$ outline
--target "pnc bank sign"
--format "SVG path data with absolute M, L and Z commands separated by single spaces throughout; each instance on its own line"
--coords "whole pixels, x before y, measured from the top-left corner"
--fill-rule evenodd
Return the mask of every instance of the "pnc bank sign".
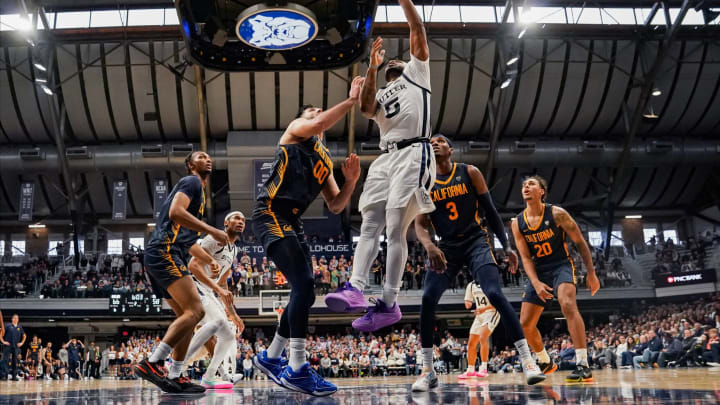
M 669 276 L 667 279 L 668 283 L 672 284 L 678 282 L 697 281 L 701 281 L 702 279 L 702 274 L 690 274 L 692 275 L 678 276 Z
M 686 273 L 677 273 L 658 275 L 655 279 L 655 288 L 680 286 L 707 283 L 714 283 L 716 280 L 716 273 L 714 269 L 705 270 Z

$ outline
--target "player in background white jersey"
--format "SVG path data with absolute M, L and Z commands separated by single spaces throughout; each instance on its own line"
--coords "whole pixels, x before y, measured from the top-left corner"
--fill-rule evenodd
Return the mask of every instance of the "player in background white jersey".
M 219 243 L 209 235 L 197 242 L 202 248 L 210 254 L 219 265 L 219 270 L 216 272 L 194 260 L 189 261 L 188 269 L 193 275 L 200 295 L 205 314 L 200 327 L 193 336 L 188 351 L 188 359 L 192 358 L 194 354 L 214 336 L 217 338 L 212 359 L 202 379 L 202 385 L 207 388 L 216 389 L 231 388 L 241 377 L 234 375 L 235 357 L 237 349 L 236 330 L 242 333 L 244 326 L 243 322 L 238 316 L 234 307 L 232 293 L 228 291 L 226 281 L 233 269 L 238 253 L 238 249 L 236 243 L 245 226 L 245 216 L 239 211 L 235 211 L 226 215 L 224 223 L 225 228 L 230 244 Z M 227 366 L 221 369 L 221 379 L 217 379 L 216 375 L 221 363 L 228 360 L 232 355 L 231 367 L 233 371 L 233 375 L 227 375 Z
M 459 379 L 465 379 L 473 377 L 485 377 L 488 375 L 487 368 L 487 364 L 489 356 L 489 337 L 497 326 L 500 320 L 500 315 L 490 303 L 479 284 L 471 281 L 467 286 L 464 299 L 466 309 L 470 309 L 475 305 L 474 313 L 475 318 L 470 330 L 470 336 L 468 344 L 468 366 L 466 372 L 458 376 Z M 480 347 L 481 357 L 481 362 L 478 372 L 474 371 L 477 357 L 477 348 L 478 342 L 482 346 Z
M 325 301 L 330 310 L 337 312 L 360 312 L 368 308 L 362 290 L 367 282 L 371 265 L 378 255 L 379 237 L 385 228 L 387 236 L 386 278 L 382 296 L 366 315 L 353 321 L 353 327 L 364 332 L 371 332 L 395 323 L 403 317 L 396 301 L 408 252 L 406 236 L 407 229 L 417 215 L 432 212 L 435 208 L 428 193 L 435 180 L 435 158 L 429 143 L 431 129 L 429 48 L 423 23 L 411 0 L 398 0 L 410 27 L 410 61 L 390 60 L 385 67 L 386 86 L 376 90 L 377 73 L 384 60 L 383 39 L 378 37 L 373 43 L 370 58 L 370 63 L 360 97 L 361 112 L 367 117 L 376 121 L 380 131 L 380 147 L 384 152 L 371 164 L 358 206 L 363 218 L 360 237 L 356 250 L 351 281 L 327 296 Z

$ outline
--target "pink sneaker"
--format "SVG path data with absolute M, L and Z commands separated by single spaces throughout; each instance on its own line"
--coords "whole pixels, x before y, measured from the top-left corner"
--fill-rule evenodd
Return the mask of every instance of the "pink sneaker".
M 472 378 L 476 376 L 476 374 L 474 371 L 470 372 L 467 371 L 463 373 L 457 376 L 459 380 L 464 380 Z
M 488 376 L 488 374 L 487 370 L 480 370 L 479 372 L 475 372 L 473 373 L 475 377 L 483 378 Z

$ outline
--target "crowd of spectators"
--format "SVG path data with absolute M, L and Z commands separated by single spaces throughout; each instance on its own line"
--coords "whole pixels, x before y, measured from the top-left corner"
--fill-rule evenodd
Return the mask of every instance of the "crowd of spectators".
M 47 257 L 34 257 L 24 263 L 2 265 L 2 277 L 0 280 L 0 298 L 21 298 L 34 292 L 41 285 L 42 285 L 55 268 L 48 260 Z
M 707 250 L 713 246 L 720 244 L 720 234 L 707 231 L 696 236 L 689 236 L 684 243 L 678 244 L 671 238 L 667 238 L 664 242 L 660 236 L 652 236 L 648 241 L 649 247 L 655 251 L 656 263 L 652 270 L 652 276 L 670 273 L 689 272 L 705 270 L 707 254 Z

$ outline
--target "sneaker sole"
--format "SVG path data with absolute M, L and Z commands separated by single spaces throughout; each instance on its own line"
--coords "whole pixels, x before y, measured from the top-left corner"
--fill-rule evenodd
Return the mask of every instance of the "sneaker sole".
M 278 385 L 282 387 L 285 387 L 281 381 L 281 380 L 277 378 L 265 367 L 257 360 L 257 357 L 253 357 L 253 362 L 254 366 L 261 370 L 267 377 Z
M 140 376 L 144 380 L 154 385 L 160 389 L 164 392 L 169 393 L 183 393 L 183 390 L 168 390 L 167 387 L 163 387 L 156 379 L 158 378 L 155 374 L 148 371 L 144 369 L 143 364 L 135 365 L 134 371 L 135 369 L 135 374 Z
M 283 387 L 284 387 L 293 391 L 310 395 L 317 397 L 323 397 L 331 395 L 338 391 L 337 390 L 331 391 L 327 391 L 315 392 L 317 391 L 309 392 L 304 390 L 290 383 L 284 379 L 281 379 L 283 383 Z
M 527 380 L 527 384 L 530 385 L 534 385 L 539 383 L 545 381 L 546 378 L 544 374 L 539 374 L 541 375 L 533 376 L 529 377 Z
M 574 379 L 566 378 L 565 381 L 568 382 L 575 383 L 594 382 L 594 380 L 591 376 L 590 378 L 584 379 L 585 378 Z
M 347 301 L 340 298 L 326 296 L 325 303 L 329 310 L 336 313 L 358 313 L 363 312 L 367 310 L 367 306 L 354 307 L 348 305 Z
M 554 364 L 552 368 L 546 372 L 542 372 L 546 375 L 548 375 L 553 373 L 558 370 L 558 365 L 556 364 Z
M 357 327 L 354 321 L 352 324 L 353 328 L 362 332 L 368 333 L 370 332 L 374 332 L 384 328 L 389 327 L 395 324 L 401 320 L 402 319 L 402 315 L 400 315 L 397 320 L 391 321 L 393 322 L 387 323 L 383 322 L 383 324 L 377 325 L 368 326 L 362 325 L 357 325 Z
M 438 387 L 439 385 L 439 384 L 436 380 L 435 382 L 430 384 L 428 388 L 429 389 L 419 389 L 415 387 L 412 387 L 411 391 L 414 392 L 427 392 Z
M 214 385 L 206 384 L 202 384 L 200 385 L 207 389 L 231 389 L 235 387 L 231 384 L 229 383 L 227 384 L 220 384 Z

